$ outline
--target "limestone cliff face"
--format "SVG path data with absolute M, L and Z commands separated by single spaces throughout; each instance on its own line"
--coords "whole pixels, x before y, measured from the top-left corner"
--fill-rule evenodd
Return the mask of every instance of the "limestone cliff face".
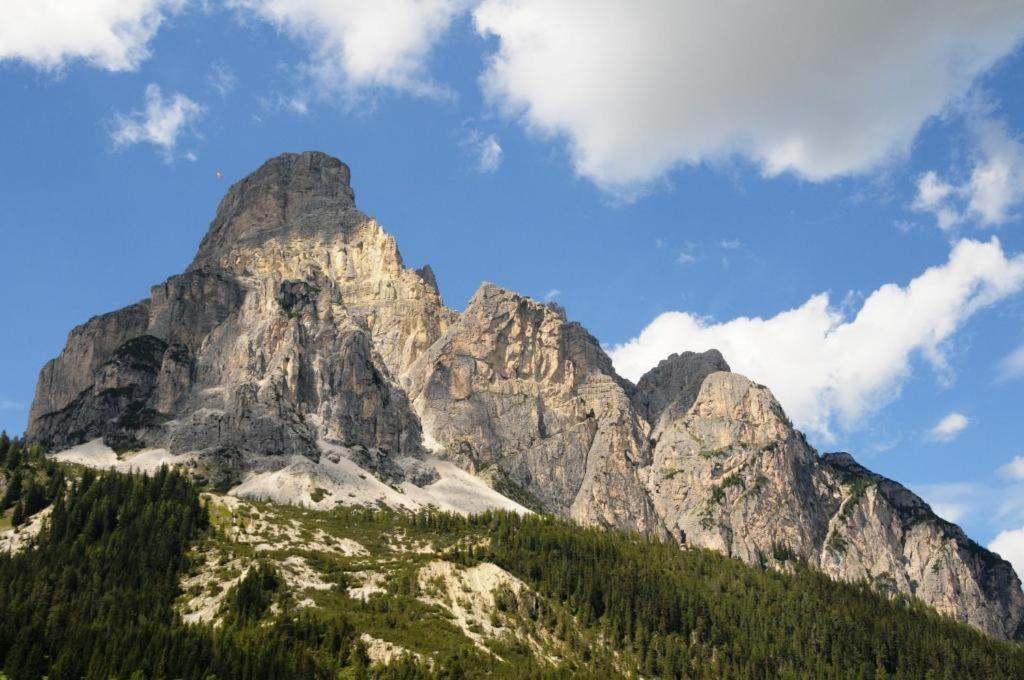
M 593 525 L 637 531 L 716 550 L 753 564 L 788 570 L 799 561 L 839 579 L 871 581 L 879 590 L 916 595 L 940 611 L 999 637 L 1024 638 L 1024 594 L 1010 565 L 973 542 L 906 489 L 858 466 L 848 454 L 819 455 L 789 421 L 768 389 L 731 372 L 718 351 L 671 355 L 634 385 L 618 376 L 599 343 L 560 309 L 485 283 L 461 314 L 444 306 L 432 270 L 405 268 L 394 239 L 356 207 L 348 166 L 326 155 L 312 152 L 278 156 L 229 189 L 194 260 L 184 273 L 153 287 L 149 299 L 88 321 L 71 332 L 63 352 L 41 370 L 27 435 L 55 450 L 100 438 L 115 449 L 163 448 L 192 454 L 209 480 L 230 485 L 254 469 L 277 469 L 296 456 L 311 476 L 324 472 L 321 455 L 337 465 L 339 455 L 393 485 L 403 478 L 422 487 L 437 479 L 436 472 L 414 459 L 430 451 L 474 473 L 519 503 Z
M 419 422 L 393 376 L 437 338 L 453 316 L 442 303 L 431 274 L 405 269 L 394 241 L 375 221 L 355 209 L 347 166 L 323 153 L 278 156 L 229 190 L 190 269 L 153 288 L 149 300 L 94 319 L 71 332 L 66 350 L 42 370 L 27 435 L 57 449 L 99 437 L 116 449 L 163 447 L 175 452 L 195 451 L 212 460 L 213 467 L 233 466 L 249 457 L 301 454 L 315 460 L 319 457 L 318 440 L 411 456 L 421 452 Z
M 495 472 L 536 499 L 543 508 L 587 523 L 657 533 L 661 527 L 639 477 L 639 470 L 649 462 L 645 423 L 633 412 L 627 391 L 629 385 L 615 375 L 609 359 L 583 327 L 568 322 L 561 307 L 542 304 L 486 283 L 451 327 L 412 367 L 403 381 L 431 441 L 471 470 Z
M 669 358 L 640 381 L 641 392 L 633 400 L 666 405 L 654 422 L 654 454 L 647 485 L 659 516 L 681 544 L 714 549 L 749 563 L 786 569 L 800 561 L 841 580 L 868 580 L 881 592 L 912 594 L 945 614 L 1000 637 L 1021 638 L 1024 633 L 1024 594 L 1010 564 L 967 538 L 961 529 L 937 517 L 922 500 L 898 484 L 866 470 L 845 453 L 820 456 L 792 426 L 768 389 L 738 375 L 714 369 L 722 365 L 718 354 L 687 354 Z M 685 388 L 700 380 L 700 388 L 694 398 Z M 685 412 L 674 418 L 670 409 L 687 407 Z

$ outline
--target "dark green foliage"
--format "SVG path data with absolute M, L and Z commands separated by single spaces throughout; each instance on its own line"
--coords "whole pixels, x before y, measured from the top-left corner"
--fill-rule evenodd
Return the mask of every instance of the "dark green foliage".
M 486 515 L 469 521 L 485 525 L 491 538 L 489 559 L 531 583 L 544 596 L 569 606 L 578 619 L 602 630 L 616 646 L 633 653 L 645 677 L 806 678 L 884 677 L 895 678 L 1024 678 L 1024 650 L 1017 644 L 997 641 L 933 612 L 921 602 L 904 596 L 886 598 L 876 593 L 869 584 L 840 584 L 817 572 L 800 568 L 795 575 L 755 569 L 706 550 L 687 550 L 620 533 L 579 528 L 551 518 Z
M 25 516 L 23 507 L 20 503 L 15 506 L 11 518 L 11 525 L 14 527 L 20 527 L 25 521 Z
M 772 558 L 778 562 L 787 562 L 795 559 L 795 555 L 791 549 L 783 543 L 779 542 L 774 542 L 772 548 Z
M 187 548 L 209 523 L 195 487 L 181 474 L 162 470 L 152 477 L 85 472 L 66 494 L 54 499 L 51 523 L 30 550 L 12 557 L 0 556 L 0 661 L 6 675 L 19 680 L 77 678 L 127 678 L 137 671 L 147 678 L 334 678 L 347 659 L 356 632 L 345 620 L 304 616 L 279 618 L 270 626 L 247 623 L 265 608 L 261 597 L 277 579 L 273 571 L 257 567 L 236 598 L 232 624 L 217 628 L 183 625 L 171 605 L 178 592 L 179 574 L 188 567 Z
M 276 570 L 268 564 L 260 562 L 255 568 L 251 569 L 241 581 L 229 591 L 225 598 L 223 614 L 225 622 L 233 624 L 253 623 L 262 618 L 270 606 L 274 594 L 281 585 L 280 578 Z
M 20 439 L 11 439 L 4 433 L 0 433 L 0 475 L 7 481 L 7 487 L 0 501 L 0 514 L 11 509 L 11 524 L 16 527 L 24 523 L 33 515 L 49 505 L 58 494 L 63 493 L 65 482 L 64 474 L 59 465 L 46 458 L 38 445 L 27 445 Z
M 446 550 L 445 558 L 465 564 L 492 561 L 532 585 L 532 590 L 497 589 L 492 622 L 505 629 L 517 619 L 572 649 L 572 662 L 555 667 L 539 663 L 524 640 L 491 641 L 496 655 L 483 653 L 463 638 L 459 646 L 447 639 L 459 633 L 433 622 L 438 642 L 432 665 L 407 656 L 385 667 L 371 665 L 359 633 L 384 620 L 395 635 L 422 634 L 422 620 L 436 612 L 416 598 L 415 570 L 391 575 L 388 595 L 355 601 L 344 594 L 345 575 L 328 555 L 308 557 L 308 563 L 340 587 L 327 593 L 337 606 L 293 614 L 279 572 L 269 563 L 255 563 L 225 598 L 222 626 L 185 625 L 173 609 L 181 577 L 191 566 L 187 550 L 208 537 L 209 518 L 194 486 L 182 475 L 164 469 L 152 477 L 86 472 L 69 485 L 19 444 L 15 477 L 23 480 L 15 509 L 24 509 L 31 494 L 53 504 L 50 525 L 27 552 L 0 558 L 0 668 L 11 679 L 211 678 L 371 678 L 389 680 L 480 678 L 546 679 L 551 678 L 1024 678 L 1024 651 L 1019 645 L 997 641 L 933 612 L 917 600 L 903 596 L 883 597 L 875 591 L 886 584 L 842 584 L 800 566 L 781 542 L 772 556 L 793 566 L 793 574 L 753 568 L 709 551 L 687 550 L 634 535 L 581 527 L 548 517 L 490 513 L 467 518 L 431 511 L 410 515 L 385 510 L 343 509 L 319 515 L 371 537 L 397 530 L 434 540 Z M 5 467 L 16 445 L 0 438 Z
M 865 494 L 868 488 L 876 483 L 873 479 L 863 476 L 857 476 L 852 482 L 850 486 L 850 494 L 841 507 L 840 516 L 844 519 L 851 517 L 858 504 Z

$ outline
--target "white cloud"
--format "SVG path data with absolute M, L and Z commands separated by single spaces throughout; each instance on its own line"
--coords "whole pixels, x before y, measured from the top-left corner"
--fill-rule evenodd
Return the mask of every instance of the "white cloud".
M 957 412 L 951 412 L 942 418 L 929 432 L 929 437 L 934 440 L 943 442 L 947 442 L 953 439 L 968 426 L 970 421 L 968 417 L 961 413 Z
M 465 6 L 464 0 L 376 0 L 370 3 L 359 0 L 229 0 L 229 5 L 270 23 L 280 30 L 307 43 L 312 51 L 309 67 L 311 74 L 319 84 L 349 92 L 360 88 L 382 86 L 423 94 L 440 91 L 426 72 L 425 63 L 433 48 L 447 30 L 453 19 Z
M 184 0 L 4 0 L 0 5 L 0 60 L 19 60 L 46 71 L 59 71 L 73 61 L 81 60 L 93 66 L 112 71 L 128 71 L 136 69 L 150 54 L 148 46 L 166 16 L 180 10 L 184 4 Z
M 679 264 L 691 264 L 697 261 L 697 258 L 692 252 L 684 251 L 680 252 L 676 259 Z
M 737 239 L 730 240 L 721 240 L 720 245 L 723 249 L 730 250 L 734 250 L 739 249 L 743 245 L 741 241 Z
M 976 148 L 971 175 L 961 183 L 955 185 L 940 179 L 934 171 L 925 172 L 917 181 L 917 195 L 913 204 L 915 210 L 934 213 L 940 230 L 948 230 L 967 221 L 974 221 L 984 226 L 999 226 L 1014 217 L 1013 211 L 1024 199 L 1024 143 L 1009 132 L 1004 122 L 988 118 L 972 120 L 971 125 Z
M 980 146 L 985 159 L 974 168 L 969 183 L 969 196 L 968 211 L 979 219 L 983 225 L 1000 225 L 1010 219 L 1010 210 L 1024 198 L 1024 146 L 1019 139 L 1011 135 L 1003 122 L 992 120 L 978 122 Z
M 918 192 L 914 204 L 915 209 L 931 211 L 942 205 L 955 190 L 953 186 L 940 180 L 934 171 L 929 171 L 920 176 L 917 183 Z
M 178 92 L 166 99 L 158 86 L 151 84 L 146 87 L 145 93 L 146 105 L 144 111 L 134 111 L 129 114 L 116 114 L 111 123 L 110 135 L 116 149 L 142 142 L 154 144 L 162 149 L 167 160 L 171 160 L 179 137 L 185 131 L 203 114 L 204 107 Z
M 464 130 L 462 138 L 459 143 L 466 154 L 474 159 L 476 171 L 486 174 L 494 172 L 500 167 L 503 157 L 503 150 L 495 134 L 485 134 L 479 130 L 471 127 Z
M 12 400 L 4 399 L 0 399 L 0 410 L 20 410 L 25 408 L 25 404 L 22 402 Z
M 736 153 L 753 160 L 768 176 L 790 171 L 815 181 L 862 171 L 906 152 L 924 121 L 967 92 L 976 76 L 1013 49 L 1024 32 L 1024 4 L 997 1 L 905 3 L 870 0 L 861 2 L 707 3 L 690 0 L 650 0 L 641 4 L 617 0 L 484 0 L 473 12 L 478 32 L 498 38 L 498 46 L 482 79 L 489 99 L 536 131 L 565 138 L 577 172 L 614 191 L 630 195 L 675 166 L 716 160 Z
M 999 380 L 1005 380 L 1018 378 L 1024 376 L 1024 345 L 1021 345 L 1004 358 L 999 365 Z
M 557 299 L 561 295 L 561 291 L 557 288 L 553 288 L 546 293 L 544 297 L 545 301 L 551 301 Z
M 478 162 L 477 167 L 480 172 L 485 173 L 495 172 L 501 164 L 503 151 L 495 135 L 491 134 L 477 142 Z
M 1024 574 L 1024 528 L 1019 529 L 1003 531 L 999 533 L 993 541 L 989 543 L 988 548 L 1010 562 L 1013 566 L 1018 575 Z
M 998 474 L 1003 478 L 1016 481 L 1024 481 L 1024 456 L 1017 455 L 1010 462 L 1002 466 L 998 470 Z
M 692 242 L 686 242 L 679 253 L 676 258 L 676 262 L 683 265 L 687 265 L 695 263 L 700 259 L 697 250 L 697 244 Z
M 618 372 L 634 381 L 672 352 L 719 348 L 733 369 L 769 386 L 796 423 L 829 438 L 836 421 L 847 430 L 864 417 L 897 397 L 904 381 L 910 375 L 912 357 L 922 355 L 941 376 L 949 373 L 945 347 L 954 334 L 974 313 L 1024 288 L 1024 254 L 1008 258 L 995 238 L 987 243 L 964 239 L 954 246 L 946 263 L 928 269 L 904 286 L 889 283 L 870 293 L 853 316 L 831 305 L 828 293 L 816 294 L 800 306 L 768 318 L 745 317 L 719 322 L 684 312 L 665 312 L 653 320 L 637 337 L 612 348 L 611 355 Z

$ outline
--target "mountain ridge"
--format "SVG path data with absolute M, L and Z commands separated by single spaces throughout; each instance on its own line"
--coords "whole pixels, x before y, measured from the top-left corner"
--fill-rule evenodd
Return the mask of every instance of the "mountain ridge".
M 801 561 L 837 579 L 872 581 L 879 590 L 912 594 L 944 613 L 999 637 L 1024 637 L 1024 594 L 1010 565 L 974 542 L 905 488 L 838 454 L 819 455 L 792 425 L 768 389 L 734 373 L 717 350 L 668 356 L 634 385 L 618 375 L 598 341 L 561 309 L 485 282 L 461 313 L 445 306 L 431 268 L 407 269 L 392 236 L 356 207 L 349 166 L 319 151 L 279 155 L 230 188 L 188 269 L 151 289 L 151 298 L 93 319 L 72 330 L 62 354 L 42 368 L 26 436 L 56 452 L 99 439 L 114 450 L 158 449 L 224 489 L 263 489 L 268 475 L 303 475 L 304 490 L 342 458 L 409 493 L 444 482 L 430 462 L 435 454 L 549 512 L 589 525 L 619 528 L 717 550 L 740 560 L 786 570 Z M 339 483 L 321 503 L 346 503 L 345 485 Z

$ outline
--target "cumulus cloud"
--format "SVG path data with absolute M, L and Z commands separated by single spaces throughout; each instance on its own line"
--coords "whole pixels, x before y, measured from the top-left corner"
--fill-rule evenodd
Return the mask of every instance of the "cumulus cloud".
M 476 30 L 499 41 L 481 82 L 491 100 L 538 132 L 565 137 L 577 172 L 614 191 L 630 194 L 679 164 L 694 164 L 736 154 L 752 159 L 768 176 L 790 171 L 813 181 L 863 171 L 906 151 L 924 121 L 967 91 L 977 75 L 1013 49 L 1024 32 L 1024 4 L 991 1 L 918 3 L 866 2 L 705 3 L 694 0 L 653 0 L 639 4 L 618 0 L 484 0 L 474 11 Z
M 947 345 L 954 334 L 974 313 L 1024 289 L 1024 255 L 1007 257 L 997 239 L 986 242 L 964 239 L 954 246 L 946 263 L 929 268 L 904 286 L 888 283 L 869 294 L 854 316 L 830 304 L 828 293 L 815 294 L 802 305 L 767 318 L 745 317 L 719 322 L 684 312 L 667 312 L 658 316 L 635 338 L 611 348 L 610 354 L 619 373 L 634 381 L 670 353 L 718 347 L 735 370 L 769 386 L 793 419 L 801 426 L 829 439 L 836 423 L 849 430 L 863 417 L 897 397 L 911 370 L 912 357 L 921 356 L 942 376 L 948 376 Z
M 1019 529 L 1003 531 L 999 533 L 993 541 L 989 543 L 988 548 L 1010 562 L 1013 566 L 1018 575 L 1024 574 L 1024 528 Z
M 946 442 L 951 441 L 970 424 L 969 418 L 963 414 L 958 412 L 951 412 L 942 418 L 929 432 L 929 437 L 935 441 Z
M 229 0 L 229 4 L 308 44 L 313 55 L 307 67 L 318 84 L 347 91 L 368 87 L 387 87 L 422 94 L 435 93 L 440 89 L 427 74 L 425 63 L 435 45 L 445 33 L 456 15 L 465 8 L 465 0 L 378 0 L 371 2 L 356 0 Z
M 0 4 L 0 60 L 18 60 L 47 71 L 60 70 L 71 62 L 80 60 L 96 67 L 112 71 L 128 71 L 136 69 L 150 54 L 148 45 L 167 16 L 183 8 L 184 0 L 6 0 Z
M 998 226 L 1010 220 L 1014 215 L 1013 211 L 1024 199 L 1024 143 L 1011 133 L 1004 122 L 992 119 L 979 119 L 971 123 L 976 148 L 971 172 L 962 182 L 956 184 L 940 179 L 935 171 L 929 171 L 921 175 L 917 182 L 917 194 L 912 207 L 918 211 L 934 213 L 939 229 L 948 230 L 969 220 L 985 226 Z
M 110 135 L 116 149 L 144 142 L 149 143 L 161 148 L 167 161 L 171 160 L 179 137 L 204 113 L 204 107 L 181 93 L 176 93 L 166 99 L 158 85 L 151 84 L 146 87 L 145 94 L 146 104 L 144 110 L 133 111 L 129 114 L 116 114 L 110 125 Z

